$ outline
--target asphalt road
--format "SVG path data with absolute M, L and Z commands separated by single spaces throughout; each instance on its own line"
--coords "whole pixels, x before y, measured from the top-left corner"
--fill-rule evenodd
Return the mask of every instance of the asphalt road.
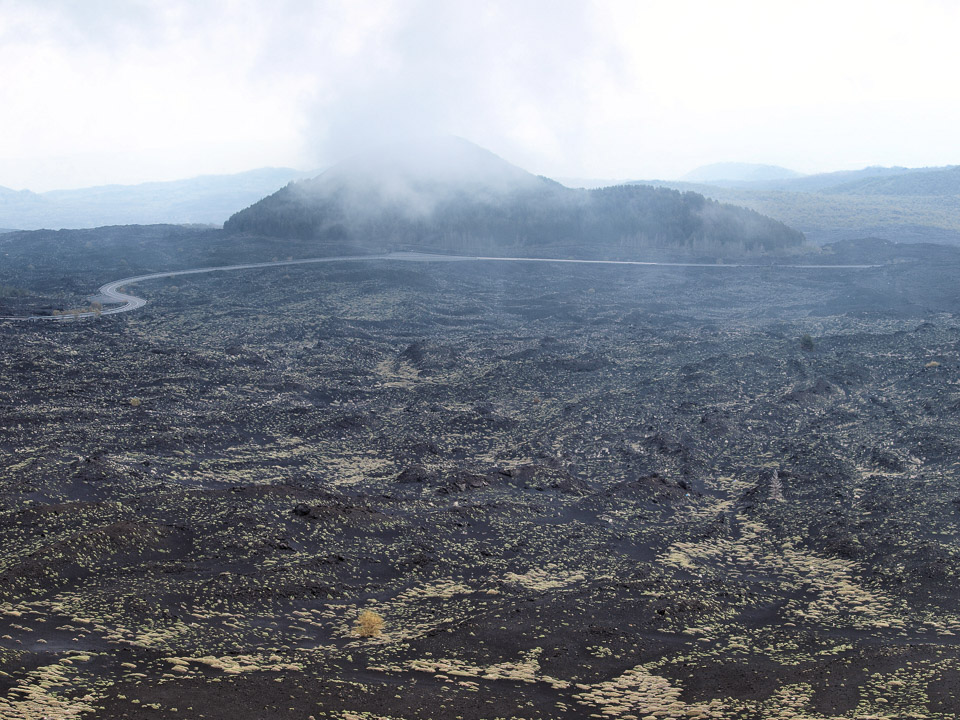
M 396 252 L 388 254 L 326 257 L 209 267 L 149 274 L 124 278 L 107 283 L 98 289 L 98 299 L 103 305 L 116 305 L 102 309 L 99 313 L 93 311 L 62 315 L 0 316 L 0 320 L 40 321 L 45 320 L 64 321 L 130 312 L 146 305 L 147 301 L 142 298 L 123 292 L 122 288 L 147 281 L 178 276 L 284 266 L 334 262 L 377 260 L 425 262 L 486 261 L 591 264 L 680 267 L 713 268 L 732 268 L 761 267 L 791 269 L 824 269 L 843 270 L 875 268 L 880 265 L 768 265 L 735 263 L 725 264 L 635 261 L 592 260 L 545 258 L 472 256 L 447 255 L 409 252 Z

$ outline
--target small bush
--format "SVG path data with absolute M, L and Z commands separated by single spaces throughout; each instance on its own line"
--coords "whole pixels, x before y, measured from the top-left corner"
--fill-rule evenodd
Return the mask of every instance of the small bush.
M 806 333 L 800 337 L 800 346 L 802 350 L 806 351 L 810 351 L 814 350 L 815 346 L 814 340 L 810 334 Z
M 359 614 L 355 624 L 355 632 L 362 637 L 374 637 L 380 635 L 384 626 L 384 618 L 374 611 L 366 610 Z
M 0 284 L 0 297 L 25 297 L 30 295 L 30 293 L 22 288 Z

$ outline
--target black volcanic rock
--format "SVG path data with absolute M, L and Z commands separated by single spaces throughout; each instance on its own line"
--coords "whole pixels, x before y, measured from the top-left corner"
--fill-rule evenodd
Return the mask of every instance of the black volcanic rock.
M 436 479 L 436 474 L 427 470 L 423 466 L 417 465 L 411 465 L 403 470 L 396 478 L 396 482 L 403 484 L 428 482 Z
M 658 714 L 720 718 L 950 716 L 958 704 L 960 457 L 960 298 L 960 249 L 863 243 L 830 251 L 888 265 L 832 271 L 744 266 L 718 269 L 552 263 L 344 262 L 185 277 L 140 288 L 151 302 L 136 313 L 68 323 L 3 323 L 0 371 L 0 647 L 0 716 L 195 717 L 516 717 L 540 720 Z M 35 277 L 54 298 L 148 268 L 180 248 L 193 260 L 226 235 L 155 228 L 0 236 L 0 283 L 31 288 Z M 309 243 L 233 236 L 240 247 L 302 253 Z M 367 607 L 385 620 L 380 637 L 359 636 L 353 626 Z M 795 339 L 814 330 L 819 351 L 803 354 Z M 884 294 L 890 299 L 865 316 L 863 303 Z
M 408 346 L 399 356 L 399 360 L 408 362 L 419 370 L 426 370 L 450 367 L 456 363 L 457 353 L 452 348 L 425 341 L 416 341 Z

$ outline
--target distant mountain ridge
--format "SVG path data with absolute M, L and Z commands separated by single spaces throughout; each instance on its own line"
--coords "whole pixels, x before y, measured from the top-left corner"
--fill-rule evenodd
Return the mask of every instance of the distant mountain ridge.
M 825 192 L 859 195 L 941 196 L 953 196 L 960 195 L 960 166 L 950 166 L 942 168 L 908 170 L 896 168 L 894 172 L 860 177 L 826 189 Z
M 290 184 L 231 217 L 224 225 L 224 231 L 276 237 L 313 238 L 320 242 L 348 244 L 373 249 L 399 246 L 447 252 L 548 252 L 561 258 L 569 254 L 622 256 L 639 249 L 653 247 L 704 251 L 781 250 L 802 245 L 802 234 L 757 213 L 708 201 L 701 195 L 650 187 L 621 186 L 590 190 L 570 189 L 550 179 L 533 175 L 460 138 L 431 138 L 399 146 L 375 149 L 337 165 L 316 178 Z
M 744 177 L 731 179 L 717 177 L 710 179 L 689 174 L 674 184 L 709 185 L 717 187 L 764 191 L 807 192 L 825 192 L 855 195 L 954 195 L 960 193 L 960 166 L 953 165 L 933 168 L 914 168 L 873 166 L 853 171 L 842 171 L 805 175 L 748 179 Z
M 653 181 L 657 186 L 700 193 L 717 201 L 745 206 L 781 221 L 803 232 L 813 242 L 822 243 L 867 237 L 876 237 L 895 242 L 929 242 L 960 246 L 960 165 L 932 168 L 870 167 L 860 170 L 818 174 L 797 178 L 753 183 L 717 184 Z
M 799 178 L 802 174 L 780 166 L 761 164 L 733 162 L 722 162 L 699 167 L 683 176 L 683 181 L 698 183 L 748 183 Z
M 82 229 L 109 225 L 165 223 L 219 225 L 237 210 L 273 192 L 279 185 L 315 174 L 286 168 L 264 168 L 231 175 L 211 175 L 169 182 L 152 182 L 135 185 L 111 185 L 71 190 L 59 190 L 37 193 L 28 190 L 18 191 L 0 187 L 0 227 L 27 230 L 73 228 Z

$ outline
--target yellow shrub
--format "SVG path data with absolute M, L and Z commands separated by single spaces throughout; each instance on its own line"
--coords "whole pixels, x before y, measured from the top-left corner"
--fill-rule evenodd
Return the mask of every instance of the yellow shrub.
M 355 624 L 355 632 L 359 635 L 365 637 L 372 637 L 380 635 L 384 626 L 384 620 L 382 616 L 375 612 L 369 610 L 365 610 L 359 614 Z

